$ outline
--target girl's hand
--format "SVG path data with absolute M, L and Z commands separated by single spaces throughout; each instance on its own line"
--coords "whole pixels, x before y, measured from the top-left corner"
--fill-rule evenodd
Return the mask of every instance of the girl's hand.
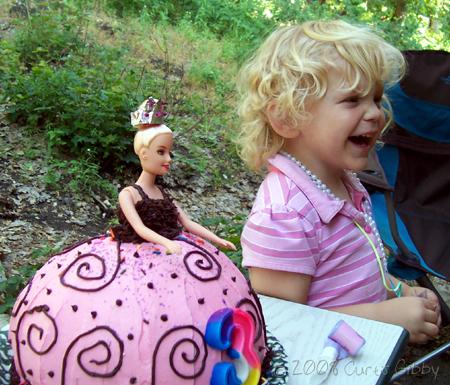
M 167 247 L 166 248 L 166 254 L 181 254 L 182 248 L 180 244 L 174 241 L 170 241 L 170 239 L 167 243 L 166 241 L 163 246 Z
M 422 298 L 429 300 L 434 304 L 436 311 L 438 315 L 438 324 L 437 322 L 438 327 L 440 327 L 442 322 L 441 317 L 441 313 L 440 304 L 438 299 L 436 295 L 432 290 L 425 288 L 417 286 L 414 286 L 409 288 L 409 292 L 405 293 L 407 297 L 408 296 L 412 296 Z
M 221 247 L 226 248 L 226 249 L 236 251 L 236 248 L 234 244 L 227 240 L 220 238 L 219 238 L 216 243 Z
M 440 320 L 440 312 L 437 311 L 436 303 L 432 300 L 427 298 L 415 296 L 407 296 L 396 298 L 380 303 L 385 314 L 385 319 L 392 323 L 397 324 L 407 329 L 410 334 L 410 342 L 415 343 L 424 343 L 433 337 L 437 336 L 439 332 Z

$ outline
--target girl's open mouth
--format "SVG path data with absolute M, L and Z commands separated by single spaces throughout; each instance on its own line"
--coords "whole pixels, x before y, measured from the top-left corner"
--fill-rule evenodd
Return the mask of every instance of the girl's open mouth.
M 370 146 L 370 145 L 372 142 L 373 136 L 371 135 L 358 135 L 354 136 L 350 136 L 349 138 L 349 142 L 350 141 L 354 144 L 365 147 Z

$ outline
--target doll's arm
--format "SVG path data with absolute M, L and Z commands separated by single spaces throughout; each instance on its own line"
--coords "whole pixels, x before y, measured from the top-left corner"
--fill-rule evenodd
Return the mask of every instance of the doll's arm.
M 176 242 L 172 241 L 165 237 L 157 233 L 146 226 L 144 224 L 135 208 L 135 205 L 132 194 L 126 187 L 119 193 L 119 204 L 127 220 L 139 236 L 147 241 L 162 245 L 166 248 L 168 252 L 177 254 L 181 252 L 181 246 Z
M 257 293 L 290 301 L 305 304 L 307 301 L 308 293 L 311 280 L 311 276 L 303 274 L 255 267 L 251 267 L 249 270 L 250 281 L 253 288 Z
M 179 220 L 185 230 L 210 241 L 215 243 L 220 246 L 232 250 L 236 250 L 235 245 L 229 241 L 221 238 L 212 232 L 201 225 L 191 220 L 178 205 L 176 205 L 179 213 Z

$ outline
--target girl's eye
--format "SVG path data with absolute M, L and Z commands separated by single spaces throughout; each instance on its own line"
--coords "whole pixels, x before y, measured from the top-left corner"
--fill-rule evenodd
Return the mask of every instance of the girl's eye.
M 162 149 L 158 150 L 157 149 L 157 154 L 160 155 L 164 155 L 164 150 L 160 150 Z
M 359 101 L 359 97 L 357 96 L 351 96 L 349 97 L 345 99 L 344 98 L 344 102 L 349 103 L 357 103 Z

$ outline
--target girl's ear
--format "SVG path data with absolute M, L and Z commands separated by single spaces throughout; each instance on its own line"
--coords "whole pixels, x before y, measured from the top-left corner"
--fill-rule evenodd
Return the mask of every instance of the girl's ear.
M 277 105 L 275 101 L 271 101 L 267 107 L 266 112 L 269 122 L 272 128 L 277 134 L 286 139 L 290 139 L 298 137 L 300 134 L 300 130 L 293 126 L 288 124 L 285 118 L 279 116 L 277 109 Z

